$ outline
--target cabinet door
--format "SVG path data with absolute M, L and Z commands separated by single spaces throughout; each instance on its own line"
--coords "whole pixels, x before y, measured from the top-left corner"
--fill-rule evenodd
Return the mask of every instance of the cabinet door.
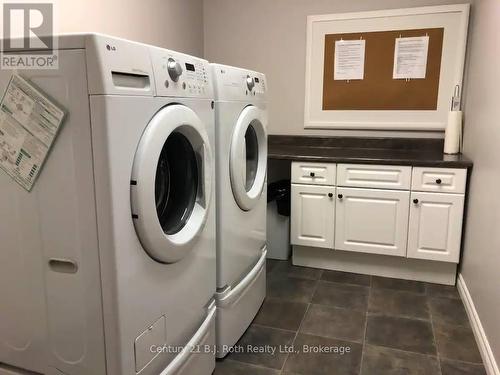
M 335 187 L 327 186 L 321 186 L 292 184 L 291 191 L 291 244 L 298 245 L 327 248 L 333 249 L 334 239 Z
M 348 188 L 343 188 L 337 187 L 336 220 L 335 249 L 340 250 L 399 256 L 406 256 L 409 202 L 409 191 Z
M 411 199 L 412 199 L 410 213 L 408 247 L 408 257 L 413 258 L 458 263 L 460 252 L 462 226 L 464 203 L 464 195 L 456 194 L 424 193 L 418 192 L 412 192 Z

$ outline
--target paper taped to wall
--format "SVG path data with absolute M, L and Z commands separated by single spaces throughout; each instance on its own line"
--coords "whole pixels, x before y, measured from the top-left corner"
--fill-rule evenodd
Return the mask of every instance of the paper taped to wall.
M 426 75 L 429 41 L 429 36 L 424 36 L 420 37 L 416 37 L 396 38 L 395 45 L 394 58 L 393 79 L 424 79 Z
M 35 87 L 18 75 L 13 75 L 8 85 L 0 105 L 0 167 L 27 191 L 31 191 L 34 183 L 44 163 L 64 118 L 64 111 L 58 107 Z
M 334 74 L 334 80 L 362 80 L 364 76 L 365 52 L 366 40 L 340 40 L 335 42 Z

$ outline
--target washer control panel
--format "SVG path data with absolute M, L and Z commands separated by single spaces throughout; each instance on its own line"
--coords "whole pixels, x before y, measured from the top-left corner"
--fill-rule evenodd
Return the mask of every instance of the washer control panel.
M 256 99 L 265 101 L 267 96 L 266 79 L 264 74 L 252 71 L 234 67 L 217 64 L 211 64 L 212 72 L 215 78 L 215 85 L 216 99 L 221 100 L 251 100 Z
M 213 98 L 213 90 L 208 61 L 202 59 L 160 48 L 151 48 L 151 58 L 153 66 L 156 88 L 156 96 L 163 96 L 192 97 L 201 98 Z
M 255 85 L 253 90 L 255 94 L 259 96 L 260 97 L 262 97 L 266 95 L 266 89 L 265 78 L 264 74 L 256 73 L 253 79 L 254 79 Z

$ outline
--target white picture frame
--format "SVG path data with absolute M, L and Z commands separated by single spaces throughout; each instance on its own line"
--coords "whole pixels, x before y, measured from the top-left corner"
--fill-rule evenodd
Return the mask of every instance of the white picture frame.
M 470 6 L 469 4 L 437 6 L 350 13 L 307 16 L 307 29 L 304 124 L 304 129 L 391 130 L 422 131 L 444 131 L 452 97 L 457 84 L 462 89 Z M 426 28 L 444 28 L 443 48 L 439 84 L 437 110 L 322 110 L 323 90 L 323 78 L 325 34 L 355 33 L 398 30 L 423 29 Z

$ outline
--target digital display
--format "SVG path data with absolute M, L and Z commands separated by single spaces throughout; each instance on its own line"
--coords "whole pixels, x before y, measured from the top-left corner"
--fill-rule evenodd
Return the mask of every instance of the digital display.
M 255 77 L 254 80 L 256 83 L 259 83 L 259 78 Z
M 186 70 L 191 71 L 195 72 L 193 71 L 195 71 L 195 67 L 194 65 L 189 63 L 185 63 L 186 69 Z

